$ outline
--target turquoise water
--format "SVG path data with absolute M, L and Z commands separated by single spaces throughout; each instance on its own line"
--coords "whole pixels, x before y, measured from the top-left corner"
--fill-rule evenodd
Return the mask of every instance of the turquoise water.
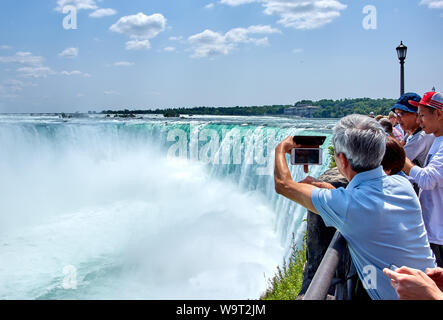
M 121 120 L 96 115 L 86 118 L 65 120 L 49 115 L 0 115 L 0 192 L 2 199 L 0 203 L 0 299 L 257 299 L 266 288 L 268 280 L 288 253 L 293 234 L 300 243 L 305 227 L 305 210 L 274 193 L 273 172 L 273 149 L 286 136 L 299 134 L 328 136 L 325 146 L 330 144 L 332 129 L 336 121 L 266 117 L 208 117 L 198 116 L 169 119 L 157 116 L 145 116 L 141 119 Z M 311 167 L 310 175 L 319 176 L 330 164 L 326 161 L 322 166 Z M 294 180 L 302 180 L 305 175 L 300 167 L 291 167 Z M 323 159 L 328 160 L 326 146 Z

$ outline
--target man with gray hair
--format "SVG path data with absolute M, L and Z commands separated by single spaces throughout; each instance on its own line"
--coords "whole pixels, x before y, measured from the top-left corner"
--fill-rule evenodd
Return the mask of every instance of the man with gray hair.
M 350 183 L 346 188 L 334 189 L 310 177 L 298 183 L 292 179 L 285 155 L 293 149 L 303 147 L 294 143 L 293 137 L 288 137 L 278 145 L 275 151 L 275 168 L 274 175 L 276 192 L 300 204 L 309 210 L 321 216 L 327 226 L 335 227 L 346 239 L 352 260 L 368 294 L 373 299 L 398 299 L 398 296 L 383 273 L 383 269 L 392 265 L 402 266 L 407 265 L 420 270 L 435 268 L 435 259 L 431 251 L 421 212 L 420 203 L 411 185 L 406 178 L 398 175 L 388 176 L 384 173 L 381 164 L 386 148 L 386 136 L 382 128 L 375 120 L 363 115 L 350 115 L 340 120 L 334 128 L 333 144 L 335 149 L 334 155 L 339 171 Z

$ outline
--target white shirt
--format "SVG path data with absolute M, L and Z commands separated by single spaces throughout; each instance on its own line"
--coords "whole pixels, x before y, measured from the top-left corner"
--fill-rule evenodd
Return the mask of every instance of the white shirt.
M 430 149 L 426 161 L 427 165 L 423 168 L 415 166 L 410 170 L 410 175 L 421 189 L 419 196 L 422 208 L 423 217 L 428 234 L 429 242 L 435 244 L 443 245 L 443 136 L 441 136 L 436 138 Z
M 397 124 L 394 128 L 397 129 L 401 134 L 403 139 L 405 137 L 405 133 L 401 127 L 400 124 Z
M 423 131 L 418 132 L 408 137 L 405 144 L 404 148 L 407 158 L 413 162 L 414 164 L 418 164 L 420 167 L 424 167 L 426 158 L 435 138 L 435 136 L 431 134 L 427 134 Z

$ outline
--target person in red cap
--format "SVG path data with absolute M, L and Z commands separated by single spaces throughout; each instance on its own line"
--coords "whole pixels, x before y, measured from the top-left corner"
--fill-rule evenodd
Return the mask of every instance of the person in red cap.
M 405 143 L 404 148 L 408 159 L 415 164 L 424 167 L 427 155 L 435 139 L 434 135 L 426 134 L 420 126 L 418 122 L 418 107 L 422 97 L 415 93 L 410 92 L 404 94 L 397 100 L 396 104 L 392 107 L 391 111 L 395 112 L 398 122 L 406 135 L 404 139 Z M 418 188 L 414 187 L 414 188 L 418 194 Z
M 439 92 L 427 92 L 421 100 L 418 107 L 418 121 L 423 130 L 427 134 L 432 134 L 436 137 L 427 155 L 424 168 L 415 165 L 407 158 L 403 171 L 408 175 L 413 178 L 415 182 L 420 188 L 420 192 L 419 196 L 422 208 L 424 222 L 427 230 L 429 242 L 434 253 L 439 267 L 443 267 L 443 93 Z

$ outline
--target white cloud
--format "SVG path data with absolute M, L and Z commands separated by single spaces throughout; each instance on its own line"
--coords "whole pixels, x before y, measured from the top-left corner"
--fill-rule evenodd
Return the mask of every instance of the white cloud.
M 293 27 L 297 29 L 313 29 L 318 28 L 333 21 L 336 18 L 340 17 L 340 11 L 346 9 L 347 6 L 335 0 L 321 0 L 299 1 L 279 1 L 273 0 L 263 4 L 266 8 L 264 12 L 269 15 L 273 15 L 275 14 L 280 16 L 280 20 L 277 22 L 282 24 L 286 27 Z
M 245 4 L 256 2 L 260 2 L 260 0 L 223 0 L 219 1 L 223 4 L 226 4 L 232 6 L 236 6 L 240 5 Z
M 183 40 L 183 37 L 181 36 L 173 36 L 169 37 L 169 40 L 174 41 L 178 41 Z
M 43 62 L 43 57 L 39 56 L 35 56 L 30 52 L 18 52 L 13 56 L 0 56 L 0 63 L 15 63 L 24 65 L 41 66 Z
M 101 8 L 99 9 L 98 9 L 89 14 L 89 17 L 96 18 L 100 18 L 108 16 L 112 16 L 118 13 L 117 12 L 117 11 L 113 9 L 109 8 Z
M 141 40 L 151 39 L 157 36 L 161 32 L 165 30 L 166 24 L 166 20 L 162 14 L 155 14 L 148 16 L 140 12 L 138 14 L 129 16 L 125 16 L 121 18 L 114 24 L 110 28 L 111 31 L 127 35 L 131 38 Z
M 108 91 L 104 91 L 104 94 L 107 95 L 119 95 L 120 93 L 116 91 L 110 90 Z
M 116 62 L 115 61 L 114 66 L 119 67 L 129 67 L 135 65 L 135 63 L 126 61 L 118 61 L 120 62 Z
M 21 67 L 16 70 L 19 74 L 20 77 L 31 78 L 45 78 L 49 75 L 55 74 L 55 72 L 50 68 L 43 65 L 44 58 L 40 56 L 36 56 L 29 52 L 18 52 L 12 56 L 0 56 L 0 63 L 11 63 L 21 65 Z
M 199 58 L 206 57 L 210 57 L 218 55 L 227 55 L 235 46 L 231 43 L 227 43 L 224 38 L 224 36 L 219 33 L 215 32 L 208 29 L 200 33 L 189 37 L 188 40 L 194 47 L 194 53 L 191 57 Z
M 161 95 L 161 93 L 154 91 L 150 91 L 146 92 L 146 95 L 150 95 L 159 96 Z
M 6 45 L 0 45 L 0 50 L 8 50 L 12 49 L 12 46 Z
M 70 6 L 74 6 L 78 10 L 94 10 L 98 9 L 98 7 L 95 0 L 57 0 L 57 7 L 54 9 L 57 11 L 62 12 L 64 7 L 70 5 Z
M 166 20 L 164 16 L 158 13 L 148 16 L 141 12 L 135 15 L 125 16 L 121 18 L 114 24 L 110 27 L 110 31 L 126 35 L 132 39 L 126 43 L 126 50 L 147 50 L 151 48 L 151 45 L 149 39 L 156 37 L 159 33 L 164 31 L 166 27 Z
M 43 66 L 39 66 L 35 67 L 24 67 L 17 69 L 17 72 L 19 72 L 21 77 L 30 78 L 45 78 L 49 75 L 52 75 L 56 73 L 51 69 L 51 68 Z
M 150 41 L 148 40 L 131 40 L 127 42 L 126 43 L 126 50 L 148 50 L 151 48 Z
M 18 92 L 22 91 L 23 90 L 22 86 L 18 86 L 16 85 L 12 86 L 4 82 L 0 84 L 0 98 L 3 99 L 13 99 L 19 97 Z
M 321 27 L 326 24 L 330 23 L 335 19 L 339 17 L 341 11 L 346 9 L 347 5 L 343 4 L 337 0 L 222 0 L 219 2 L 232 6 L 255 2 L 261 3 L 264 8 L 264 13 L 268 15 L 276 15 L 281 18 L 277 22 L 286 27 L 292 27 L 296 29 L 313 29 Z M 422 0 L 426 2 L 430 0 Z
M 67 6 L 71 6 L 75 7 L 78 11 L 83 10 L 95 10 L 89 14 L 89 17 L 94 18 L 102 18 L 108 16 L 112 16 L 118 13 L 115 9 L 107 8 L 99 8 L 96 2 L 101 2 L 104 0 L 57 0 L 57 7 L 54 9 L 59 12 L 63 12 L 63 8 Z
M 61 74 L 64 75 L 69 76 L 76 75 L 80 75 L 83 73 L 77 70 L 73 70 L 75 71 L 69 71 L 71 72 L 66 71 L 62 71 Z
M 230 30 L 224 34 L 219 33 L 208 29 L 198 34 L 189 37 L 188 40 L 193 47 L 193 53 L 192 57 L 196 58 L 213 57 L 219 55 L 227 55 L 240 44 L 245 43 L 243 44 L 251 43 L 257 45 L 265 45 L 269 42 L 267 37 L 261 38 L 253 38 L 249 35 L 260 34 L 266 34 L 281 33 L 280 30 L 268 26 L 260 25 L 252 26 L 245 28 L 235 28 Z
M 166 52 L 172 52 L 176 50 L 176 48 L 174 47 L 165 47 L 163 50 Z
M 25 83 L 19 80 L 14 79 L 4 80 L 3 82 L 0 86 L 3 88 L 3 92 L 6 93 L 16 93 L 22 91 L 25 86 Z
M 60 72 L 61 75 L 70 76 L 82 76 L 86 78 L 92 77 L 91 76 L 91 75 L 87 73 L 84 73 L 80 71 L 76 70 L 72 71 L 64 71 Z
M 302 48 L 296 48 L 295 50 L 294 48 L 292 52 L 296 54 L 301 53 L 304 51 Z
M 72 47 L 73 48 L 68 48 L 63 51 L 64 52 L 59 53 L 59 56 L 67 58 L 73 58 L 78 56 L 79 50 L 80 49 L 76 48 Z
M 214 3 L 210 3 L 204 6 L 205 9 L 210 9 L 214 8 L 215 4 L 214 6 Z
M 426 5 L 431 9 L 443 9 L 443 0 L 421 0 L 420 5 Z

